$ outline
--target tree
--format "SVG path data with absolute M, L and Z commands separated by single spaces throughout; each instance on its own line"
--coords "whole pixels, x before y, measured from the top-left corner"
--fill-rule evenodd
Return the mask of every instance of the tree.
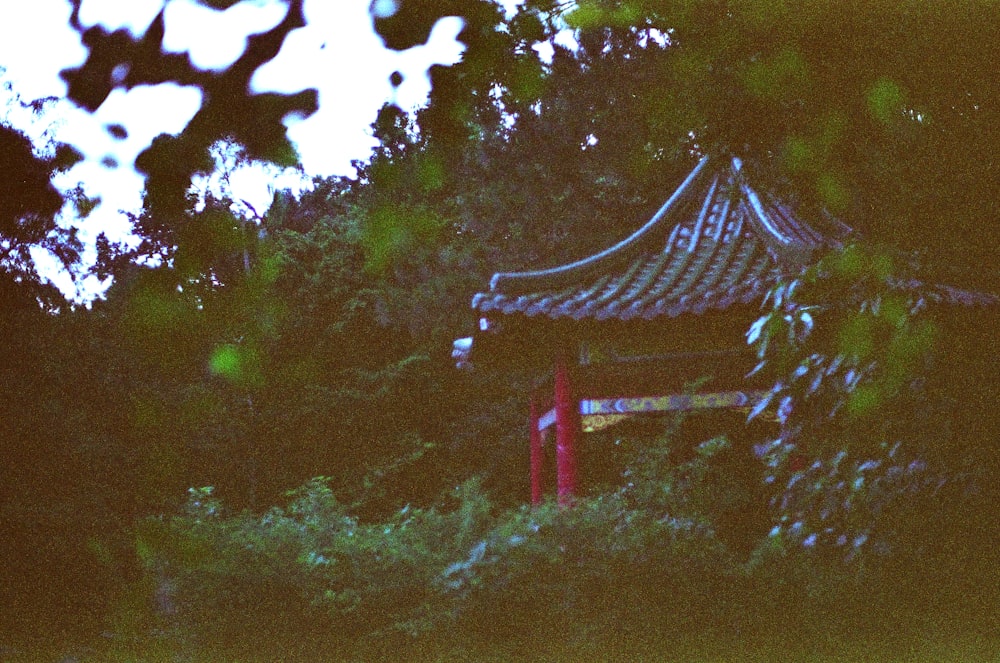
M 46 287 L 39 281 L 32 249 L 43 249 L 50 252 L 69 270 L 78 263 L 81 246 L 74 228 L 65 228 L 58 224 L 56 218 L 64 203 L 63 198 L 51 183 L 52 175 L 71 166 L 77 156 L 67 145 L 49 145 L 43 150 L 49 154 L 38 155 L 32 142 L 24 133 L 0 121 L 0 169 L 5 174 L 0 187 L 0 266 L 6 278 L 30 284 L 39 299 L 50 307 L 60 306 L 62 299 L 54 287 Z M 79 188 L 73 195 L 82 208 L 88 203 Z M 41 100 L 32 104 L 23 104 L 40 112 L 47 100 Z M 13 103 L 23 103 L 17 97 Z
M 1000 534 L 991 515 L 999 498 L 994 484 L 999 461 L 994 443 L 1000 423 L 982 404 L 996 388 L 996 376 L 978 369 L 993 340 L 975 329 L 993 325 L 998 298 L 920 284 L 904 266 L 894 266 L 890 255 L 855 245 L 831 255 L 771 291 L 763 316 L 749 329 L 748 340 L 761 360 L 755 371 L 768 371 L 774 382 L 769 394 L 751 413 L 751 419 L 771 407 L 780 422 L 780 434 L 755 446 L 774 488 L 771 504 L 775 526 L 770 537 L 783 545 L 804 546 L 850 561 L 862 556 L 866 564 L 895 566 L 901 596 L 922 592 L 921 584 L 929 582 L 953 592 L 956 577 L 972 583 L 996 563 L 996 547 Z M 919 584 L 906 574 L 923 567 Z
M 774 188 L 795 192 L 804 204 L 848 217 L 871 237 L 925 253 L 927 268 L 948 279 L 982 287 L 994 272 L 954 274 L 955 257 L 980 265 L 996 264 L 994 243 L 978 241 L 989 213 L 991 172 L 998 143 L 995 116 L 997 84 L 987 73 L 997 56 L 994 35 L 1000 17 L 990 1 L 973 0 L 961 11 L 906 0 L 835 5 L 815 1 L 793 7 L 767 2 L 732 3 L 685 0 L 594 0 L 573 5 L 545 0 L 528 1 L 512 19 L 504 21 L 496 6 L 485 0 L 406 1 L 373 5 L 375 27 L 391 49 L 402 49 L 423 41 L 438 17 L 457 14 L 467 21 L 460 38 L 468 47 L 460 65 L 432 70 L 433 97 L 419 124 L 446 173 L 452 164 L 446 155 L 480 131 L 497 134 L 502 120 L 530 123 L 531 109 L 546 87 L 567 74 L 566 64 L 619 73 L 601 78 L 615 93 L 597 101 L 609 110 L 600 135 L 590 130 L 581 140 L 625 141 L 634 161 L 643 151 L 670 156 L 684 146 L 708 152 L 731 152 L 772 166 Z M 179 211 L 189 175 L 208 169 L 203 151 L 219 137 L 228 136 L 247 147 L 252 156 L 287 163 L 293 157 L 279 120 L 291 111 L 308 115 L 316 105 L 312 90 L 293 96 L 247 94 L 246 82 L 255 69 L 275 55 L 289 32 L 305 23 L 301 0 L 291 0 L 286 18 L 272 30 L 252 38 L 245 54 L 221 75 L 199 72 L 184 57 L 161 54 L 162 13 L 141 39 L 80 25 L 78 0 L 71 20 L 93 50 L 83 67 L 65 72 L 72 99 L 94 109 L 114 86 L 172 81 L 203 87 L 205 105 L 179 139 L 162 139 L 138 160 L 169 214 Z M 580 50 L 572 55 L 557 48 L 556 62 L 546 68 L 531 46 L 549 40 L 565 25 L 577 31 Z M 639 167 L 627 176 L 640 178 L 658 170 Z M 234 117 L 220 108 L 245 110 Z M 206 2 L 221 9 L 234 2 Z
M 875 240 L 924 253 L 925 267 L 939 277 L 985 288 L 996 283 L 996 273 L 979 266 L 995 264 L 996 243 L 977 240 L 993 231 L 987 210 L 989 170 L 1000 144 L 996 130 L 997 82 L 983 73 L 997 56 L 995 41 L 988 38 L 1000 24 L 1000 13 L 991 2 L 971 2 L 957 12 L 947 5 L 905 2 L 845 3 L 696 2 L 651 0 L 636 2 L 585 2 L 566 15 L 566 21 L 581 31 L 581 43 L 609 44 L 612 34 L 654 28 L 670 40 L 660 65 L 649 69 L 657 84 L 635 91 L 648 97 L 652 112 L 641 113 L 639 122 L 658 120 L 678 134 L 692 131 L 703 150 L 726 150 L 774 166 L 776 186 L 795 193 L 805 204 L 843 216 Z M 955 264 L 971 267 L 957 274 Z
M 522 502 L 523 376 L 482 371 L 471 376 L 454 372 L 446 355 L 451 339 L 465 332 L 468 298 L 494 271 L 577 258 L 626 235 L 660 203 L 667 188 L 701 153 L 734 153 L 755 162 L 768 184 L 810 213 L 824 207 L 869 234 L 919 254 L 923 279 L 991 286 L 996 247 L 985 241 L 995 140 L 996 82 L 989 78 L 996 10 L 974 1 L 965 13 L 906 3 L 859 7 L 810 2 L 790 10 L 769 2 L 530 2 L 508 20 L 488 1 L 396 2 L 396 12 L 375 20 L 391 49 L 421 41 L 437 16 L 456 14 L 466 17 L 464 62 L 433 71 L 432 103 L 413 117 L 387 106 L 375 122 L 379 148 L 354 179 L 327 179 L 299 199 L 281 194 L 263 219 L 241 219 L 229 200 L 208 197 L 202 209 L 186 194 L 193 174 L 212 168 L 207 149 L 221 136 L 245 147 L 249 156 L 287 164 L 292 159 L 280 120 L 288 112 L 309 113 L 312 95 L 251 97 L 245 83 L 306 17 L 296 0 L 280 26 L 256 38 L 231 70 L 209 75 L 161 51 L 162 15 L 142 38 L 81 27 L 77 0 L 72 21 L 93 49 L 83 67 L 66 73 L 72 98 L 94 109 L 113 86 L 174 81 L 202 86 L 207 102 L 182 136 L 159 139 L 138 161 L 149 175 L 146 210 L 134 220 L 144 242 L 138 254 L 105 263 L 116 283 L 93 309 L 45 317 L 22 290 L 10 289 L 8 329 L 7 384 L 23 385 L 5 400 L 9 486 L 29 474 L 31 491 L 3 506 L 15 522 L 28 522 L 52 507 L 46 531 L 83 570 L 131 568 L 133 517 L 170 512 L 190 485 L 215 485 L 228 504 L 260 510 L 293 486 L 321 473 L 349 501 L 367 501 L 371 520 L 410 501 L 428 503 L 470 474 L 481 474 L 500 504 Z M 922 431 L 925 449 L 959 450 L 949 471 L 971 459 L 989 477 L 991 453 L 969 453 L 970 444 L 991 437 L 966 410 L 953 417 L 949 403 L 976 392 L 970 374 L 941 371 L 921 390 L 915 379 L 926 360 L 922 323 L 898 312 L 893 283 L 909 277 L 913 255 L 867 249 L 830 259 L 791 296 L 788 283 L 773 318 L 795 325 L 766 327 L 791 345 L 788 354 L 765 355 L 776 370 L 775 402 L 790 395 L 803 401 L 817 371 L 829 369 L 848 331 L 870 348 L 830 372 L 835 378 L 883 359 L 856 387 L 824 392 L 798 409 L 785 432 L 829 460 L 858 440 L 886 453 L 880 443 Z M 41 197 L 14 210 L 51 210 L 48 161 L 20 159 Z M 830 423 L 827 414 L 835 403 L 887 415 Z M 575 29 L 579 49 L 559 47 L 555 34 L 567 25 Z M 784 489 L 798 471 L 789 453 L 776 479 Z M 84 540 L 60 533 L 89 531 L 80 522 L 104 522 L 99 536 Z M 895 528 L 916 522 L 906 510 L 881 522 Z M 12 234 L 42 218 L 23 214 L 10 224 Z M 941 344 L 976 352 L 957 332 Z M 901 539 L 925 544 L 927 532 L 916 529 Z M 533 48 L 544 41 L 553 47 L 551 63 Z M 13 137 L 11 155 L 25 155 L 23 138 Z M 813 496 L 839 497 L 835 481 Z M 964 433 L 936 437 L 945 423 Z M 245 108 L 228 123 L 225 108 Z M 844 308 L 813 309 L 841 299 Z M 799 334 L 815 318 L 816 334 Z M 916 417 L 932 401 L 934 416 Z M 955 521 L 971 532 L 972 517 Z

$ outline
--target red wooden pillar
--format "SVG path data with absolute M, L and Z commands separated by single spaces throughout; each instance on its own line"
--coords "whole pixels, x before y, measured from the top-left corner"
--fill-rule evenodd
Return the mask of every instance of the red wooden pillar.
M 555 383 L 554 394 L 556 417 L 556 453 L 557 475 L 557 496 L 561 504 L 567 504 L 571 502 L 576 489 L 577 460 L 576 453 L 577 442 L 581 429 L 579 405 L 575 397 L 566 358 L 560 357 L 556 362 L 554 379 Z
M 530 405 L 530 468 L 531 502 L 534 506 L 541 503 L 543 495 L 543 464 L 542 433 L 539 429 L 539 405 L 537 396 L 532 394 Z

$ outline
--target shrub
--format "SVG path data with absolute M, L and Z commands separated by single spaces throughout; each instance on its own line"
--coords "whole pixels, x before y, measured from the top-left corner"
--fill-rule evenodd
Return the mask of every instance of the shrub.
M 476 479 L 465 482 L 430 508 L 404 507 L 388 518 L 365 523 L 335 497 L 326 478 L 316 478 L 289 494 L 289 503 L 260 515 L 227 513 L 208 488 L 192 489 L 186 509 L 173 519 L 149 521 L 145 540 L 147 568 L 170 578 L 174 613 L 164 619 L 178 643 L 195 651 L 281 651 L 286 661 L 298 650 L 307 661 L 321 653 L 324 660 L 405 659 L 403 652 L 422 652 L 421 658 L 481 655 L 500 660 L 530 652 L 542 657 L 600 657 L 600 646 L 646 652 L 646 656 L 718 656 L 749 648 L 807 653 L 819 645 L 832 655 L 855 634 L 877 639 L 888 624 L 903 635 L 905 623 L 921 623 L 923 605 L 907 606 L 900 588 L 914 584 L 913 565 L 894 566 L 886 562 L 904 557 L 860 558 L 850 564 L 780 534 L 762 537 L 751 556 L 739 555 L 719 537 L 718 522 L 739 501 L 742 488 L 729 482 L 724 471 L 731 445 L 724 437 L 703 442 L 689 460 L 673 464 L 671 435 L 634 448 L 623 488 L 579 500 L 569 509 L 551 502 L 535 507 L 494 510 Z

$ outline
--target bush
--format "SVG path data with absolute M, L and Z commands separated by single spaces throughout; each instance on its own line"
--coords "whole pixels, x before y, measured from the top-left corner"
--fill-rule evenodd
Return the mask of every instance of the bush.
M 332 493 L 327 478 L 317 478 L 289 494 L 289 505 L 260 514 L 227 514 L 208 488 L 192 489 L 184 513 L 168 520 L 148 520 L 142 543 L 148 571 L 170 577 L 171 632 L 188 634 L 193 646 L 238 642 L 249 632 L 272 637 L 276 629 L 317 630 L 330 645 L 364 647 L 398 638 L 433 638 L 444 629 L 457 630 L 484 642 L 496 642 L 545 622 L 539 615 L 553 613 L 580 623 L 644 609 L 684 622 L 683 607 L 704 594 L 706 586 L 725 587 L 740 567 L 713 535 L 710 524 L 694 511 L 703 503 L 694 495 L 709 457 L 726 442 L 717 439 L 654 490 L 641 481 L 615 492 L 584 499 L 568 510 L 553 504 L 495 512 L 475 479 L 458 487 L 438 505 L 427 508 L 405 507 L 386 520 L 362 523 Z
M 237 656 L 273 650 L 288 659 L 361 660 L 473 656 L 487 659 L 589 657 L 630 650 L 647 657 L 731 656 L 733 651 L 836 652 L 854 637 L 881 639 L 888 624 L 899 634 L 911 633 L 903 626 L 922 623 L 924 605 L 905 605 L 895 589 L 913 584 L 912 565 L 894 566 L 882 558 L 862 557 L 850 564 L 780 536 L 762 536 L 752 555 L 738 554 L 718 536 L 717 521 L 732 509 L 742 489 L 728 481 L 724 470 L 731 445 L 724 437 L 708 440 L 684 463 L 671 463 L 671 437 L 635 447 L 625 487 L 579 500 L 569 509 L 550 503 L 532 508 L 494 510 L 475 479 L 464 483 L 431 508 L 403 507 L 390 518 L 364 523 L 333 495 L 327 479 L 317 478 L 289 494 L 289 504 L 261 515 L 227 514 L 208 488 L 192 490 L 185 512 L 167 521 L 149 521 L 145 540 L 147 569 L 169 578 L 171 614 L 162 615 L 163 631 L 181 651 Z

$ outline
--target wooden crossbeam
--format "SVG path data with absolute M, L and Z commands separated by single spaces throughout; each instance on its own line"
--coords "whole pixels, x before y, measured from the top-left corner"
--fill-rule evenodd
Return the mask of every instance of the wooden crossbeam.
M 729 409 L 750 408 L 757 404 L 768 392 L 761 390 L 746 390 L 705 393 L 661 395 L 660 396 L 584 399 L 579 402 L 580 413 L 584 420 L 584 429 L 591 428 L 587 423 L 588 418 L 593 417 L 595 423 L 602 421 L 599 417 L 614 417 L 615 421 L 621 420 L 615 415 L 629 415 L 649 413 L 679 412 L 712 409 Z M 544 430 L 553 425 L 557 419 L 554 407 L 538 418 L 538 430 Z

